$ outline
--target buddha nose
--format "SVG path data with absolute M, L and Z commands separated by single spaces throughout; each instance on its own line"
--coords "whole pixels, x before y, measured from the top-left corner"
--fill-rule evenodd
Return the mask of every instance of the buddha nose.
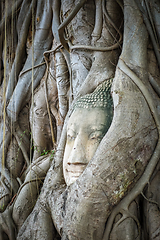
M 84 141 L 82 141 L 77 135 L 77 138 L 75 140 L 70 156 L 68 160 L 68 164 L 82 164 L 86 165 L 87 163 L 85 151 L 86 151 Z

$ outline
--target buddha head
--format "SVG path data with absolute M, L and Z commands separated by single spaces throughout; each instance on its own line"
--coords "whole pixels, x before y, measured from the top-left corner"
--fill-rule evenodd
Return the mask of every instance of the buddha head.
M 113 115 L 113 105 L 112 98 L 110 92 L 111 85 L 111 81 L 106 81 L 99 85 L 93 93 L 84 96 L 77 100 L 77 102 L 75 103 L 73 112 L 68 122 L 67 129 L 67 138 L 64 155 L 63 162 L 63 172 L 65 181 L 67 185 L 74 183 L 77 179 L 83 172 L 89 162 L 92 158 L 103 137 L 106 133 L 111 123 Z

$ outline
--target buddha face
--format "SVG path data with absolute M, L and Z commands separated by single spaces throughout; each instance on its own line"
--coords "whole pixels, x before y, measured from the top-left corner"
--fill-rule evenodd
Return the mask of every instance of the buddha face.
M 107 112 L 102 108 L 90 108 L 86 109 L 80 108 L 76 108 L 72 114 L 69 120 L 67 128 L 67 140 L 64 154 L 63 165 L 63 172 L 65 181 L 67 185 L 74 183 L 81 174 L 82 174 L 88 163 L 92 158 L 101 140 L 107 131 L 110 125 L 110 121 L 111 117 L 107 116 Z

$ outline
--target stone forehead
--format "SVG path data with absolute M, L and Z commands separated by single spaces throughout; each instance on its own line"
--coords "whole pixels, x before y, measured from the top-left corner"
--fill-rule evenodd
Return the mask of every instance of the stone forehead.
M 86 95 L 82 97 L 77 100 L 74 106 L 74 108 L 93 108 L 98 107 L 102 108 L 111 107 L 112 103 L 111 88 L 112 83 L 112 79 L 111 79 L 102 83 L 97 87 L 93 93 L 89 94 Z

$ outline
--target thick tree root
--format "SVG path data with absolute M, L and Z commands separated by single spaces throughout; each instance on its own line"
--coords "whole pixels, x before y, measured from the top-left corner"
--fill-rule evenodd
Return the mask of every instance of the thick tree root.
M 141 194 L 144 188 L 149 182 L 159 160 L 160 152 L 160 123 L 159 116 L 157 112 L 157 110 L 153 102 L 152 96 L 150 94 L 147 88 L 137 76 L 134 72 L 132 72 L 122 59 L 119 59 L 119 63 L 118 66 L 122 72 L 126 75 L 135 83 L 142 93 L 144 97 L 145 98 L 150 110 L 156 124 L 158 132 L 158 141 L 154 152 L 143 174 L 131 191 L 127 194 L 127 196 L 123 198 L 119 204 L 114 208 L 107 222 L 107 224 L 103 239 L 104 240 L 109 240 L 109 238 L 112 228 L 114 220 L 117 214 L 121 212 L 123 216 L 123 212 L 129 212 L 129 206 L 137 196 Z
M 12 216 L 12 206 L 11 206 L 7 208 L 5 212 L 0 215 L 0 240 L 4 240 L 4 233 L 8 235 L 8 239 L 11 240 L 16 240 L 16 228 L 15 224 L 12 219 L 11 214 Z
M 119 47 L 122 42 L 123 35 L 122 34 L 115 24 L 114 23 L 110 17 L 105 6 L 105 0 L 103 0 L 102 3 L 103 13 L 106 18 L 116 31 L 119 35 L 119 39 L 117 43 L 118 44 L 119 42 Z
M 92 40 L 93 44 L 96 43 L 97 39 L 98 41 L 101 36 L 103 24 L 103 17 L 102 4 L 102 0 L 98 1 L 100 0 L 96 0 L 95 3 L 96 7 L 95 20 L 95 24 L 94 29 L 92 33 Z
M 78 12 L 85 2 L 85 0 L 81 0 L 79 4 L 78 3 L 71 13 L 63 23 L 59 26 L 58 30 L 59 34 L 59 38 L 61 42 L 65 49 L 66 49 L 69 51 L 75 49 L 97 51 L 103 52 L 105 51 L 109 51 L 117 49 L 121 45 L 122 41 L 122 35 L 119 30 L 112 21 L 108 15 L 105 8 L 105 1 L 103 1 L 103 5 L 101 2 L 102 5 L 104 14 L 109 21 L 119 34 L 120 36 L 120 40 L 119 38 L 118 42 L 111 46 L 107 47 L 101 47 L 82 45 L 74 45 L 74 47 L 68 39 L 68 43 L 67 45 L 67 40 L 64 39 L 64 30 L 67 25 L 68 25 Z M 100 39 L 100 36 L 102 25 L 101 21 L 97 23 L 97 21 L 102 18 L 101 13 L 102 13 L 100 8 L 99 10 L 99 2 L 100 1 L 96 2 L 96 10 L 98 13 L 98 20 L 95 21 L 95 27 L 93 31 L 92 36 L 93 38 L 96 37 L 96 41 L 99 37 Z
M 156 31 L 154 26 L 152 17 L 150 11 L 147 1 L 145 1 L 146 5 L 146 11 L 148 12 L 149 18 L 149 20 L 147 14 L 142 6 L 139 1 L 135 0 L 135 1 L 137 4 L 137 5 L 141 11 L 142 15 L 143 15 L 144 23 L 145 23 L 151 39 L 153 46 L 154 51 L 158 62 L 159 67 L 160 65 L 160 55 L 159 50 L 160 46 L 159 45 L 159 41 L 157 40 L 157 36 Z
M 0 23 L 0 34 L 4 28 L 6 19 L 8 22 L 13 15 L 14 13 L 15 15 L 18 8 L 19 8 L 23 0 L 17 0 L 12 7 L 13 8 L 8 8 L 7 14 L 6 12 L 2 18 L 1 22 Z
M 157 80 L 149 73 L 149 79 L 150 83 L 154 90 L 157 94 L 160 98 L 160 86 L 158 82 L 159 81 L 155 81 Z
M 59 37 L 60 41 L 66 50 L 69 51 L 68 44 L 67 46 L 67 42 L 64 38 L 64 30 L 65 28 L 71 21 L 76 15 L 81 8 L 84 4 L 87 1 L 85 0 L 80 0 L 78 4 L 77 3 L 74 9 L 73 9 L 71 13 L 64 21 L 59 27 L 58 29 Z
M 56 146 L 56 142 L 55 140 L 53 128 L 51 116 L 50 109 L 48 101 L 47 85 L 47 81 L 49 70 L 48 60 L 47 55 L 48 54 L 56 52 L 58 49 L 62 47 L 62 46 L 60 43 L 56 48 L 52 50 L 46 51 L 43 53 L 47 67 L 46 72 L 44 84 L 45 96 L 47 108 L 49 119 L 51 131 L 52 140 L 53 144 L 53 147 L 55 150 Z
M 34 8 L 36 3 L 36 0 L 35 0 L 31 2 L 31 3 L 28 7 L 28 11 L 26 16 L 24 20 L 23 18 L 23 23 L 19 23 L 23 25 L 19 26 L 19 25 L 16 27 L 21 29 L 18 31 L 19 39 L 16 51 L 16 53 L 14 61 L 10 75 L 9 80 L 7 87 L 6 94 L 6 101 L 8 104 L 10 100 L 14 90 L 16 86 L 19 73 L 22 68 L 22 59 L 24 58 L 25 54 L 25 46 L 27 39 L 28 33 L 29 32 L 25 30 L 28 29 L 30 24 L 32 13 L 32 8 Z M 25 7 L 24 9 L 22 4 L 22 10 L 26 10 Z
M 26 150 L 26 147 L 23 142 L 22 142 L 17 134 L 14 134 L 15 137 L 19 146 L 19 147 L 21 150 L 23 154 L 25 160 L 27 164 L 28 167 L 30 165 L 30 161 Z

